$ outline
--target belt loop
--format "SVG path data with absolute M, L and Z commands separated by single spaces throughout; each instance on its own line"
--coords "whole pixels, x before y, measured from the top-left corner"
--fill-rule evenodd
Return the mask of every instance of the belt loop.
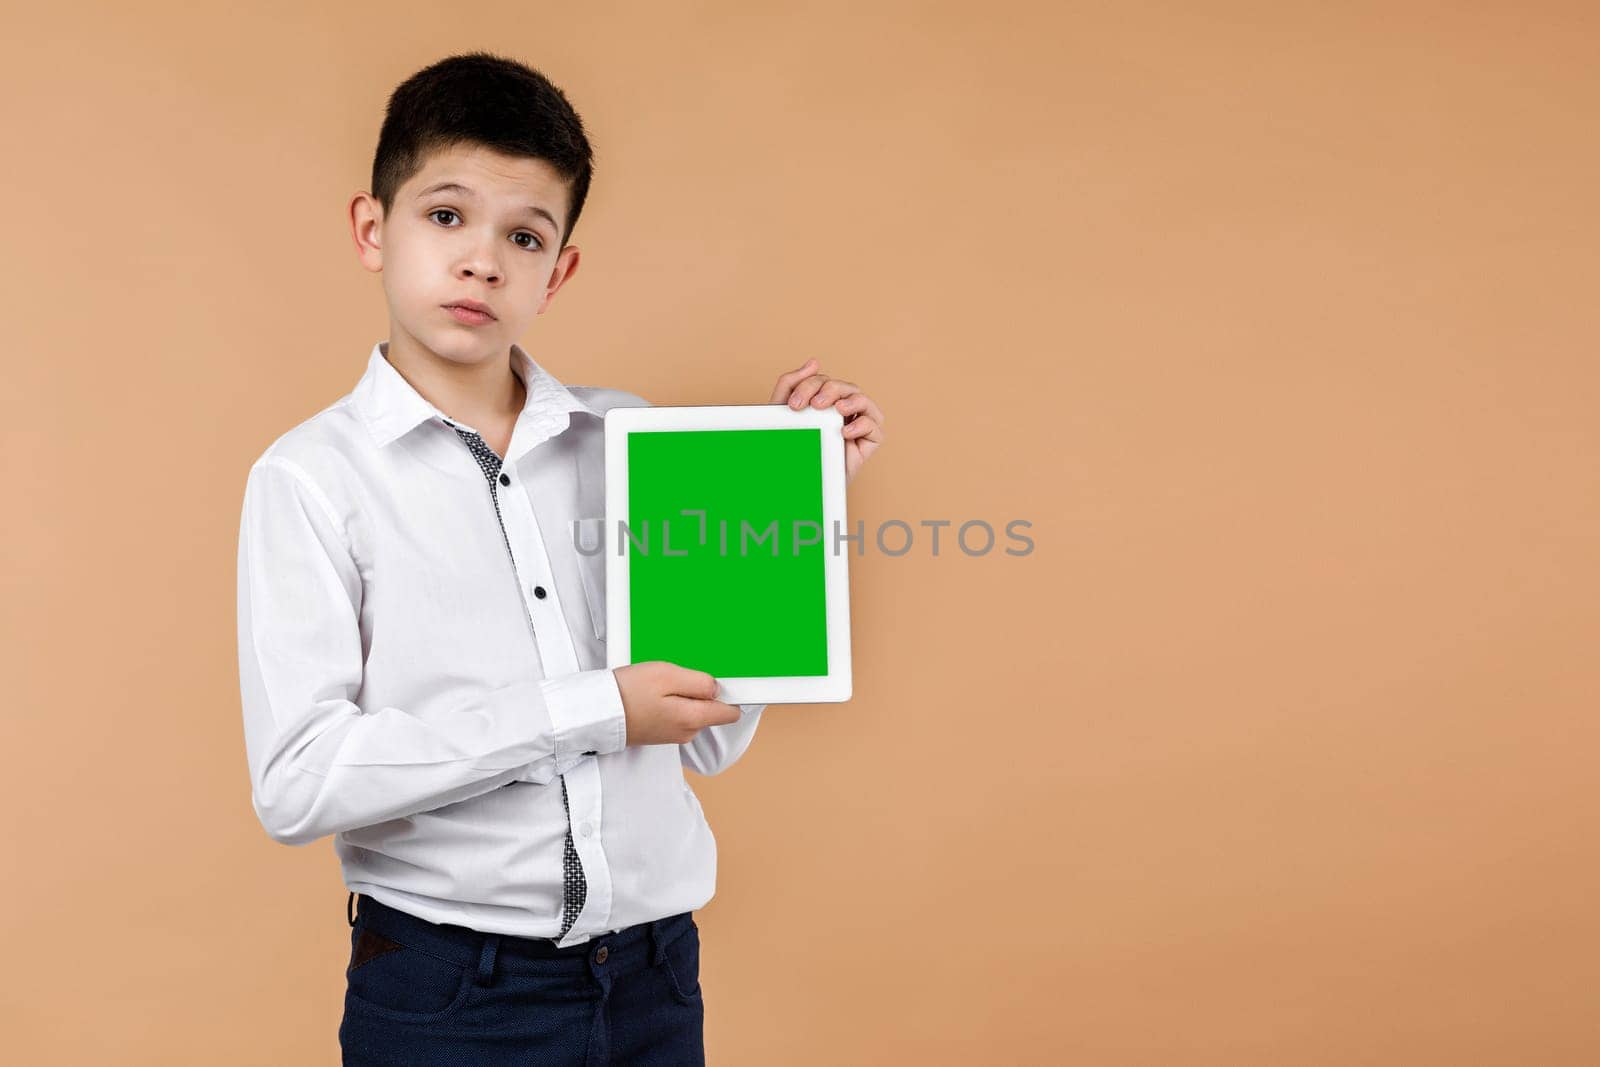
M 352 928 L 355 925 L 356 919 L 354 908 L 356 893 L 351 891 L 347 900 L 347 921 Z
M 497 952 L 501 939 L 501 935 L 497 933 L 489 933 L 484 936 L 478 969 L 478 984 L 487 986 L 491 985 Z
M 648 927 L 652 948 L 652 965 L 659 965 L 665 957 L 665 945 L 660 928 L 666 919 L 658 919 L 650 922 Z

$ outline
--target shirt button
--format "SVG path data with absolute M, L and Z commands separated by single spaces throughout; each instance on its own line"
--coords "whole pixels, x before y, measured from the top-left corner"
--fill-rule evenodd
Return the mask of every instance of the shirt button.
M 603 945 L 595 952 L 595 961 L 599 964 L 604 964 L 608 958 L 609 954 L 608 947 Z
M 546 591 L 543 586 L 536 585 L 533 590 L 534 596 L 539 599 L 544 599 L 547 595 Z
M 590 836 L 592 829 L 590 823 L 586 822 L 580 824 L 579 831 L 580 835 L 586 838 Z
M 512 483 L 509 477 L 506 473 L 501 473 L 500 478 L 500 484 L 503 486 L 508 486 Z

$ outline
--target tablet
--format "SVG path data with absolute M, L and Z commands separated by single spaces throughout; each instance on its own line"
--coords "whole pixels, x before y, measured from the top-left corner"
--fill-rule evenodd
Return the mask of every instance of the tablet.
M 842 417 L 835 409 L 794 411 L 785 404 L 768 405 L 627 407 L 605 412 L 605 517 L 607 648 L 608 668 L 657 659 L 708 672 L 720 681 L 718 699 L 737 704 L 843 702 L 852 690 L 847 567 L 850 531 L 846 518 Z

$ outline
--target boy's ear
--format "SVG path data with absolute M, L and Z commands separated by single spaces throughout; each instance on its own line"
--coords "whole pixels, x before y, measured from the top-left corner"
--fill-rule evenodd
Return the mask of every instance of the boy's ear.
M 352 233 L 358 256 L 363 266 L 371 272 L 382 272 L 382 233 L 383 213 L 382 204 L 368 192 L 360 191 L 350 200 L 349 211 Z
M 581 254 L 578 245 L 567 245 L 559 254 L 550 276 L 545 293 L 535 314 L 543 314 L 558 290 L 576 273 Z

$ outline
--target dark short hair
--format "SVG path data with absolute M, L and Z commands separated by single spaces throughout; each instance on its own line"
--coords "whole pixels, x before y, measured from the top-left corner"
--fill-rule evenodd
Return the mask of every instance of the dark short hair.
M 389 216 L 399 187 L 420 171 L 429 155 L 462 144 L 486 147 L 507 155 L 544 160 L 569 184 L 570 196 L 560 247 L 566 247 L 586 199 L 593 169 L 593 153 L 580 118 L 561 90 L 539 72 L 519 62 L 480 50 L 445 58 L 413 74 L 395 89 L 388 102 L 373 163 L 371 191 Z

